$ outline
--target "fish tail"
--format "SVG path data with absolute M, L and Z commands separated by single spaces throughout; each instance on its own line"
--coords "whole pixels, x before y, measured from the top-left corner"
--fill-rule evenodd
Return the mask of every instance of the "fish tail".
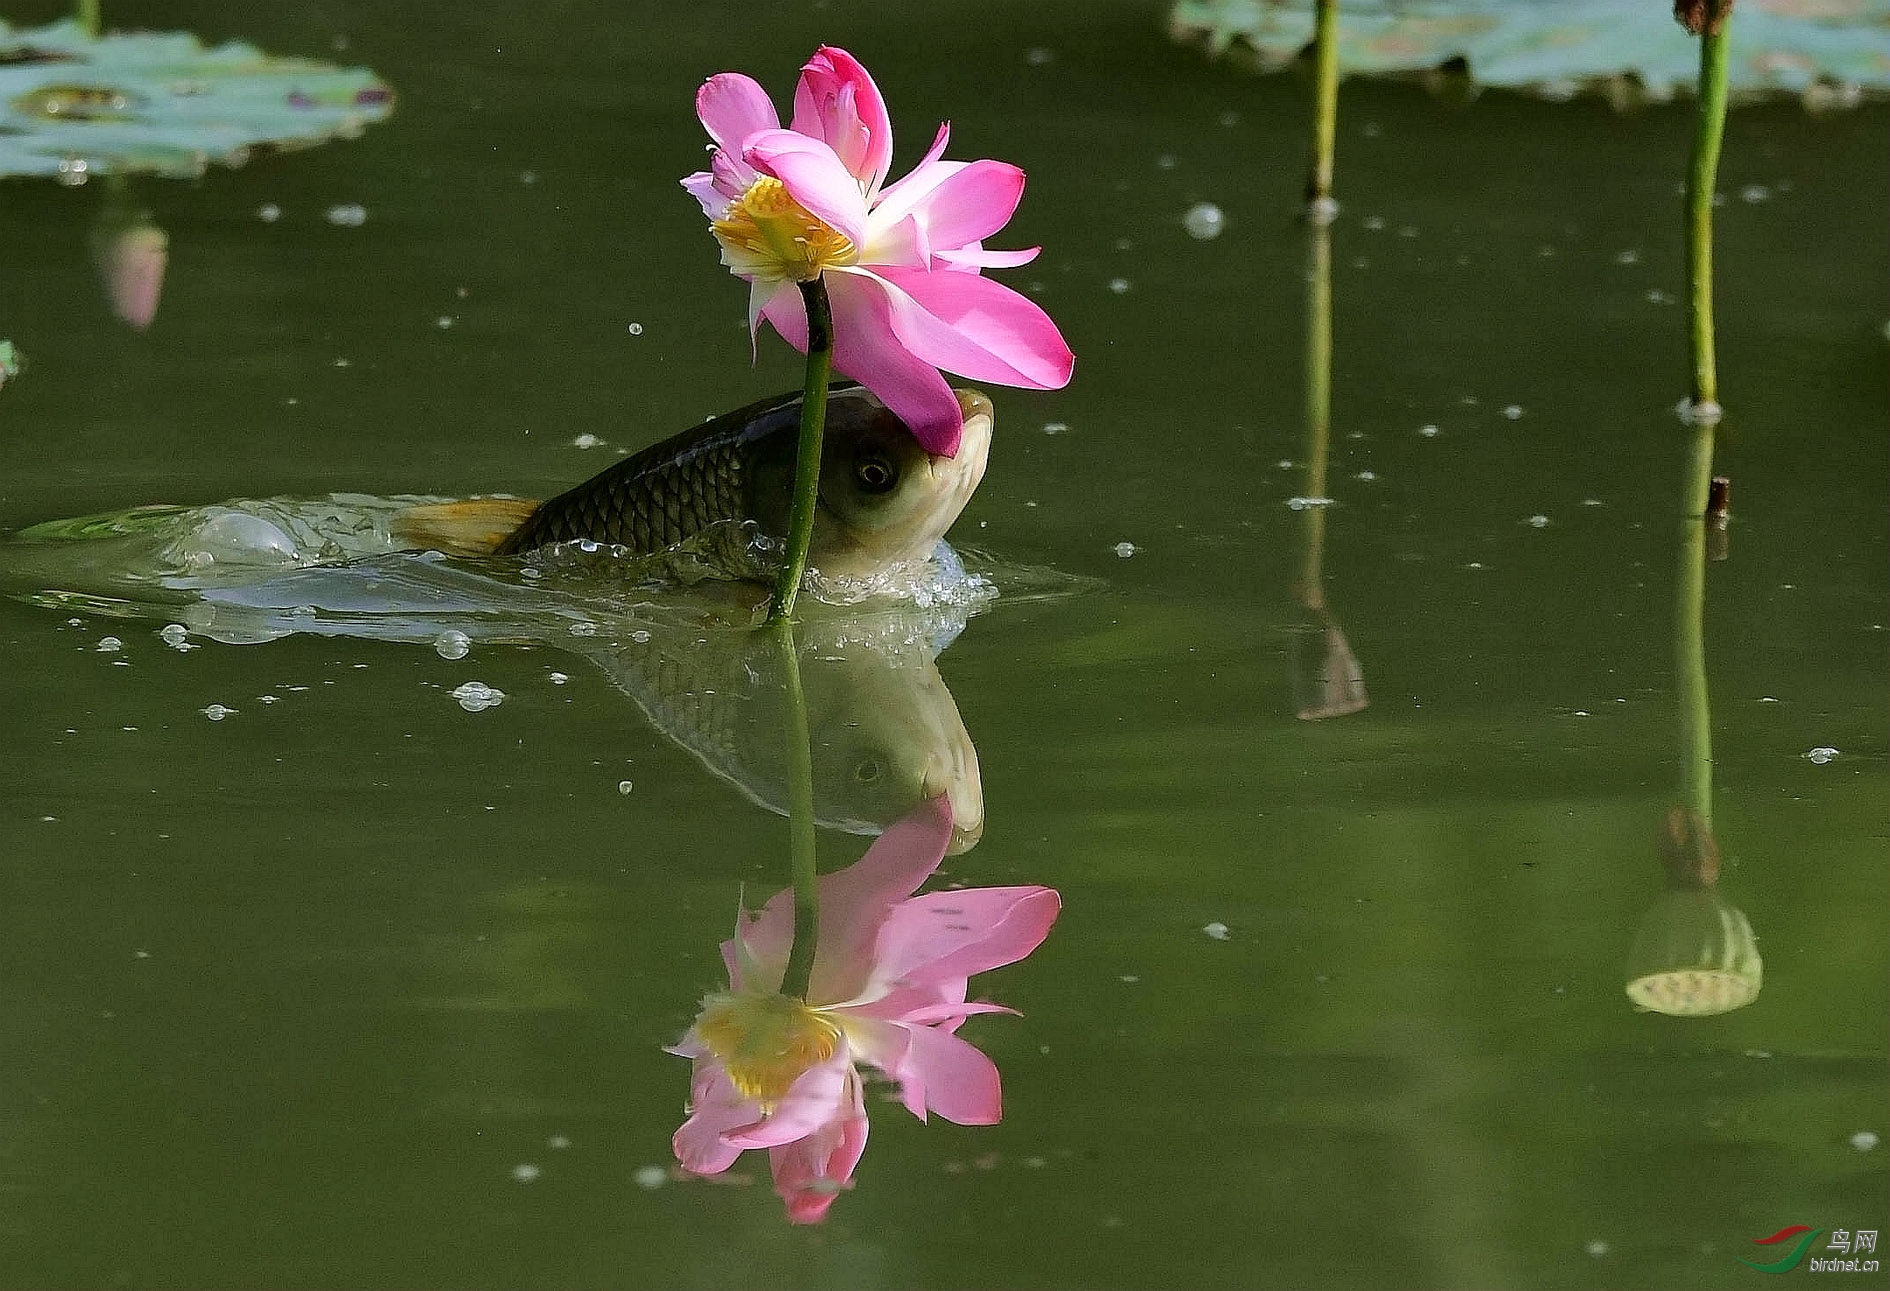
M 397 539 L 415 548 L 437 550 L 452 556 L 480 556 L 493 554 L 541 505 L 537 500 L 494 497 L 413 506 L 393 516 L 390 528 Z

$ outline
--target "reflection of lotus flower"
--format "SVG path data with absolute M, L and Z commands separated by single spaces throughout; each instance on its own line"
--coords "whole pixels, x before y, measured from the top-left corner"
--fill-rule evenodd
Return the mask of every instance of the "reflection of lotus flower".
M 878 394 L 931 453 L 957 454 L 963 411 L 938 369 L 979 381 L 1038 389 L 1062 388 L 1070 379 L 1074 359 L 1051 319 L 1033 302 L 981 274 L 982 269 L 1027 264 L 1038 251 L 986 251 L 981 241 L 1006 225 L 1022 194 L 1024 173 L 999 161 L 941 161 L 950 129 L 941 127 L 929 152 L 908 176 L 885 186 L 892 153 L 891 123 L 878 89 L 864 68 L 843 50 L 824 46 L 806 63 L 797 87 L 791 129 L 782 129 L 774 106 L 758 82 L 736 72 L 711 77 L 697 94 L 698 114 L 715 145 L 710 167 L 681 181 L 704 209 L 730 270 L 751 284 L 750 331 L 765 317 L 796 349 L 807 350 L 807 316 L 798 283 L 822 279 L 830 296 L 834 325 L 833 366 Z
M 943 798 L 931 800 L 886 830 L 857 864 L 819 879 L 821 932 L 806 1002 L 779 993 L 793 937 L 793 893 L 779 893 L 758 915 L 741 917 L 735 937 L 722 946 L 731 988 L 707 997 L 695 1024 L 672 1051 L 695 1060 L 689 1118 L 674 1136 L 676 1156 L 692 1172 L 711 1175 L 727 1169 L 745 1148 L 769 1148 L 776 1187 L 793 1222 L 817 1222 L 849 1181 L 868 1136 L 859 1062 L 877 1069 L 897 1084 L 905 1106 L 923 1120 L 929 1110 L 959 1124 L 995 1124 L 1001 1113 L 999 1073 L 989 1058 L 954 1033 L 968 1015 L 1011 1010 L 966 1000 L 969 976 L 1024 958 L 1042 942 L 1060 907 L 1058 894 L 1041 886 L 955 890 L 910 895 L 939 865 L 951 835 L 950 809 Z
M 140 332 L 150 327 L 158 308 L 168 256 L 168 234 L 142 214 L 129 220 L 111 217 L 108 207 L 108 217 L 100 222 L 93 239 L 93 256 L 115 316 Z

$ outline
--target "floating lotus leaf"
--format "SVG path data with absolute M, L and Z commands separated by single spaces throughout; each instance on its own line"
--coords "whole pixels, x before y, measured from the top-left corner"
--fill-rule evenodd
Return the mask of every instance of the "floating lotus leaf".
M 191 33 L 117 33 L 96 37 L 71 20 L 32 29 L 15 29 L 0 21 L 0 175 L 50 176 L 75 185 L 93 174 L 150 174 L 177 179 L 199 176 L 213 163 L 240 166 L 257 147 L 301 148 L 355 135 L 392 112 L 393 92 L 370 71 L 293 58 L 275 58 L 239 41 L 208 49 Z
M 1417 74 L 1462 65 L 1474 84 L 1509 88 L 1561 100 L 1587 90 L 1634 94 L 1661 101 L 1693 85 L 1698 75 L 1699 47 L 1660 0 L 1343 0 L 1336 33 L 1341 72 L 1371 75 Z M 1740 0 L 1728 29 L 1730 92 L 1743 100 L 1785 93 L 1800 94 L 1810 107 L 1850 106 L 1863 96 L 1890 94 L 1890 0 Z M 1314 0 L 1179 0 L 1171 14 L 1171 33 L 1179 40 L 1202 43 L 1213 56 L 1232 55 L 1271 70 L 1295 58 L 1313 39 Z

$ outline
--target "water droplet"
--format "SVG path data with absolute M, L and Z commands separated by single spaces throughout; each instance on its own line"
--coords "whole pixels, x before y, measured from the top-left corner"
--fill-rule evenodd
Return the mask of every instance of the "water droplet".
M 1876 1148 L 1880 1142 L 1879 1136 L 1874 1132 L 1867 1130 L 1861 1130 L 1849 1137 L 1849 1143 L 1856 1151 L 1867 1152 Z
M 652 639 L 652 635 L 649 631 L 642 629 L 635 629 L 629 634 L 632 641 L 641 644 L 647 643 Z
M 1204 934 L 1213 939 L 1223 941 L 1228 940 L 1231 934 L 1228 926 L 1224 923 L 1216 921 L 1204 926 L 1201 930 Z
M 627 325 L 627 331 L 629 335 L 636 336 L 643 334 L 644 328 L 642 324 L 638 322 L 632 322 Z
M 1381 231 L 1386 227 L 1386 220 L 1381 216 L 1373 215 L 1365 218 L 1362 222 L 1362 226 L 1365 230 L 1374 232 Z
M 605 441 L 593 434 L 585 433 L 577 436 L 571 441 L 573 446 L 586 450 L 603 445 Z
M 115 653 L 123 648 L 123 642 L 115 636 L 105 636 L 98 641 L 95 648 L 98 652 L 107 653 Z
M 633 1179 L 637 1186 L 646 1190 L 655 1190 L 661 1188 L 669 1180 L 668 1172 L 664 1167 L 656 1165 L 647 1165 L 637 1169 L 633 1174 Z
M 538 1179 L 542 1173 L 541 1167 L 533 1163 L 525 1162 L 514 1166 L 510 1174 L 513 1180 L 522 1184 L 530 1183 Z
M 435 323 L 436 327 L 442 330 L 450 329 L 456 321 L 454 317 L 449 315 L 441 315 L 436 318 Z
M 434 640 L 433 644 L 437 654 L 443 659 L 456 660 L 466 657 L 470 651 L 471 645 L 470 638 L 463 632 L 456 630 L 447 630 L 441 632 Z
M 618 782 L 617 787 L 618 792 L 623 796 L 628 796 L 632 793 L 634 786 L 631 780 L 626 779 Z
M 536 172 L 528 169 L 521 171 L 518 177 L 520 183 L 524 185 L 533 185 L 539 180 Z
M 1288 499 L 1286 504 L 1290 510 L 1301 511 L 1316 509 L 1327 507 L 1333 504 L 1333 499 L 1329 497 L 1296 496 Z
M 256 213 L 258 220 L 267 223 L 275 223 L 281 216 L 282 212 L 280 207 L 273 203 L 266 203 L 259 207 Z
M 1435 425 L 1425 425 L 1419 429 L 1417 433 L 1421 436 L 1426 437 L 1435 437 L 1440 433 L 1439 428 Z
M 1068 423 L 1058 422 L 1046 422 L 1041 429 L 1043 434 L 1053 436 L 1063 434 L 1069 431 Z
M 1377 477 L 1374 471 L 1368 470 L 1361 470 L 1355 474 L 1354 478 L 1360 481 L 1367 482 L 1375 481 Z
M 452 697 L 468 712 L 478 712 L 498 705 L 506 698 L 503 691 L 490 687 L 479 681 L 468 681 L 451 692 Z
M 1548 527 L 1551 522 L 1548 516 L 1541 514 L 1536 514 L 1526 518 L 1523 522 L 1532 527 L 1540 529 Z
M 587 620 L 580 620 L 572 622 L 568 629 L 568 634 L 577 637 L 591 637 L 596 635 L 598 630 L 597 626 L 594 622 Z
M 212 703 L 199 711 L 211 721 L 216 722 L 221 721 L 228 716 L 236 714 L 239 710 L 224 705 L 220 703 Z
M 1174 169 L 1177 163 L 1176 157 L 1171 154 L 1160 154 L 1156 159 L 1156 164 L 1158 168 L 1165 170 L 1170 170 Z
M 1617 253 L 1614 258 L 1615 263 L 1625 266 L 1630 266 L 1639 263 L 1642 255 L 1638 249 L 1626 249 Z
M 1645 299 L 1650 303 L 1658 305 L 1674 304 L 1675 297 L 1662 289 L 1655 288 L 1648 290 L 1645 294 Z
M 1136 553 L 1137 549 L 1133 543 L 1123 540 L 1114 546 L 1113 551 L 1120 558 L 1130 558 Z
M 1191 207 L 1184 215 L 1182 221 L 1185 230 L 1189 236 L 1197 240 L 1210 240 L 1217 237 L 1224 231 L 1226 220 L 1224 213 L 1217 205 L 1203 202 Z
M 165 626 L 159 633 L 160 639 L 168 646 L 178 649 L 183 649 L 187 647 L 188 629 L 185 625 L 178 623 L 172 623 Z
M 1131 288 L 1130 280 L 1120 277 L 1111 279 L 1107 286 L 1111 292 L 1119 295 L 1127 293 Z
M 1584 1247 L 1586 1253 L 1590 1256 L 1598 1259 L 1606 1256 L 1611 1250 L 1609 1243 L 1600 1239 L 1591 1239 Z
M 561 686 L 567 683 L 569 679 L 568 675 L 558 671 L 554 671 L 549 674 L 548 680 L 553 684 Z
M 1524 409 L 1520 405 L 1512 404 L 1505 407 L 1502 411 L 1502 415 L 1506 418 L 1512 420 L 1520 420 L 1524 414 Z
M 1825 765 L 1840 756 L 1840 751 L 1836 748 L 1825 746 L 1820 746 L 1812 749 L 1801 755 L 1807 760 L 1817 765 Z
M 563 1150 L 571 1147 L 571 1140 L 563 1134 L 554 1134 L 546 1139 L 546 1146 L 554 1150 Z
M 329 207 L 325 212 L 325 219 L 332 225 L 339 227 L 358 227 L 364 224 L 368 214 L 366 208 L 359 204 L 340 204 Z

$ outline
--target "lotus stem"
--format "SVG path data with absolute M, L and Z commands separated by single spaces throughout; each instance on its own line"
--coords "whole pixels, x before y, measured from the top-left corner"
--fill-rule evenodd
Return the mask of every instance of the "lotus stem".
M 1326 497 L 1329 444 L 1332 347 L 1330 229 L 1318 223 L 1312 229 L 1309 249 L 1306 384 L 1306 497 L 1317 499 Z M 1311 610 L 1324 609 L 1322 559 L 1325 507 L 1315 504 L 1302 511 L 1304 555 L 1297 592 L 1303 604 Z
M 1308 219 L 1318 224 L 1328 223 L 1338 209 L 1331 195 L 1336 144 L 1337 92 L 1337 0 L 1315 0 L 1314 72 L 1316 97 L 1313 157 L 1305 193 Z
M 102 19 L 101 10 L 101 0 L 77 0 L 75 18 L 87 35 L 95 39 L 100 35 Z
M 805 381 L 801 412 L 794 490 L 787 542 L 772 594 L 768 619 L 772 622 L 791 617 L 806 567 L 817 500 L 828 387 L 832 368 L 833 334 L 831 307 L 821 277 L 799 283 L 806 309 L 808 328 Z
M 1707 531 L 1710 521 L 1707 511 L 1712 484 L 1714 431 L 1711 425 L 1698 424 L 1692 427 L 1676 594 L 1675 648 L 1683 802 L 1692 809 L 1701 825 L 1710 831 L 1712 819 L 1712 761 L 1710 712 L 1705 655 L 1704 618 Z
M 810 729 L 792 621 L 784 618 L 770 624 L 780 653 L 788 701 L 787 749 L 791 872 L 795 914 L 793 941 L 781 987 L 781 994 L 805 1001 L 818 946 L 820 924 Z
M 1692 366 L 1691 408 L 1696 418 L 1716 420 L 1718 412 L 1712 288 L 1712 210 L 1727 107 L 1727 23 L 1731 6 L 1730 0 L 1709 0 L 1708 11 L 1700 29 L 1701 59 L 1698 92 L 1698 118 L 1690 165 L 1686 201 L 1690 346 Z

